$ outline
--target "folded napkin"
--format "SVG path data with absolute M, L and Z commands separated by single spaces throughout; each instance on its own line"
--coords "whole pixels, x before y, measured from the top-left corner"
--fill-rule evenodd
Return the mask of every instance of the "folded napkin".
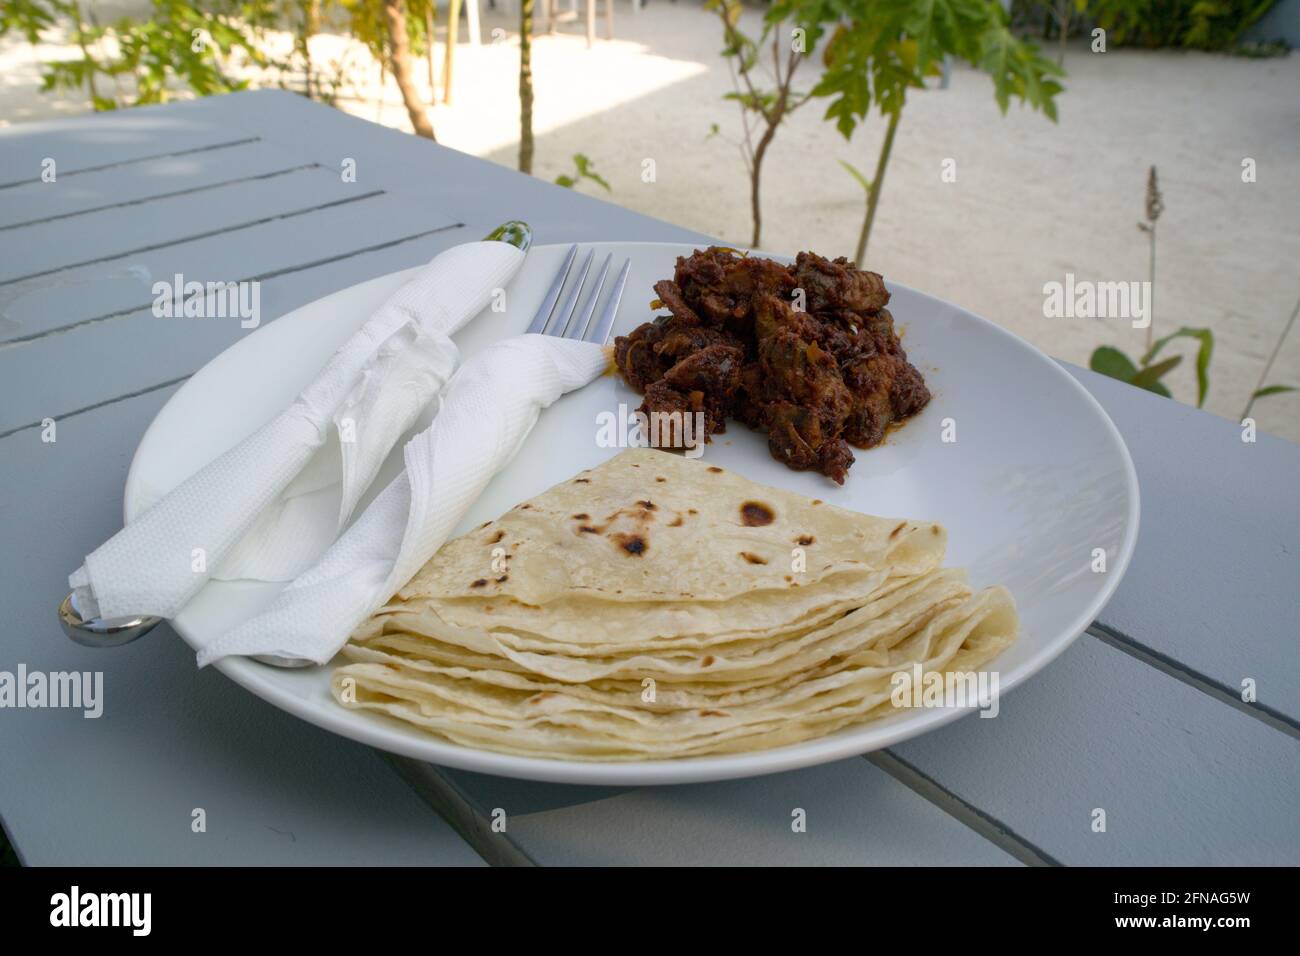
M 592 343 L 535 335 L 525 335 L 495 343 L 466 362 L 450 382 L 433 425 L 410 441 L 404 449 L 405 470 L 384 489 L 315 566 L 292 582 L 265 611 L 199 649 L 200 667 L 229 655 L 268 655 L 323 664 L 331 659 L 361 622 L 389 599 L 442 545 L 493 476 L 513 458 L 545 406 L 599 376 L 608 362 L 601 347 Z
M 313 564 L 333 541 L 398 438 L 441 389 L 458 364 L 459 354 L 449 337 L 486 306 L 495 289 L 504 288 L 523 262 L 524 252 L 504 242 L 481 241 L 444 250 L 398 291 L 335 353 L 316 379 L 279 415 L 195 473 L 86 558 L 69 580 L 78 610 L 84 619 L 152 615 L 172 619 L 210 577 L 288 582 Z

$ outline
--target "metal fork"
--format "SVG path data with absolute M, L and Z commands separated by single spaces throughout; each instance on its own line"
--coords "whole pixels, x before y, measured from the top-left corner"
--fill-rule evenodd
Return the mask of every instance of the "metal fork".
M 527 332 L 550 335 L 604 344 L 610 335 L 630 269 L 630 258 L 624 262 L 606 304 L 593 323 L 593 319 L 613 258 L 612 252 L 605 257 L 594 287 L 580 309 L 578 303 L 592 267 L 595 249 L 589 250 L 575 280 L 561 302 L 561 297 L 578 252 L 578 244 L 573 244 L 568 252 Z

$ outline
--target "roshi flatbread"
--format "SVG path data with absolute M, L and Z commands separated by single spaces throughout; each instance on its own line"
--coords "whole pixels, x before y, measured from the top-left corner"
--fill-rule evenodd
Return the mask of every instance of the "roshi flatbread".
M 959 569 L 941 569 L 947 534 L 935 523 L 860 515 L 781 490 L 762 487 L 710 464 L 651 449 L 636 449 L 573 478 L 448 544 L 384 607 L 357 630 L 333 679 L 334 695 L 344 706 L 386 714 L 458 743 L 516 754 L 583 760 L 633 760 L 737 752 L 796 742 L 895 711 L 891 682 L 899 671 L 929 673 L 979 669 L 1013 642 L 1018 628 L 1013 600 L 1001 587 L 974 592 Z
M 397 593 L 398 600 L 432 596 L 440 599 L 510 597 L 526 604 L 543 605 L 562 597 L 587 597 L 610 601 L 716 602 L 757 591 L 784 592 L 814 585 L 837 573 L 864 573 L 887 566 L 896 574 L 922 573 L 936 566 L 946 547 L 946 534 L 938 524 L 867 516 L 783 490 L 758 485 L 704 461 L 646 448 L 626 451 L 597 468 L 582 473 L 446 545 Z M 803 548 L 807 566 L 797 581 L 790 578 L 792 550 Z M 504 570 L 493 574 L 492 557 L 496 548 Z

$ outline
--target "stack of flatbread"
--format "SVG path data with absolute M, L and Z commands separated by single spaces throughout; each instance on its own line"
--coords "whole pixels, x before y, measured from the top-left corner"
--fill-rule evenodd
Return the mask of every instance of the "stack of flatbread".
M 973 672 L 1012 643 L 1018 630 L 1014 602 L 1002 587 L 974 592 L 960 570 L 941 568 L 947 535 L 938 524 L 867 516 L 754 483 L 703 461 L 651 449 L 634 449 L 575 477 L 444 546 L 405 587 L 355 632 L 332 682 L 339 703 L 396 717 L 458 744 L 517 754 L 581 760 L 638 760 L 748 751 L 801 741 L 896 711 L 891 676 L 898 672 Z

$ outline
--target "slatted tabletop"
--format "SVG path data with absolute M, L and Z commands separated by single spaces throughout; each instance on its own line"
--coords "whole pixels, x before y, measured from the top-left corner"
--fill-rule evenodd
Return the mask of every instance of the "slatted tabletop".
M 1124 433 L 1140 475 L 1143 511 L 1138 548 L 1125 581 L 1098 621 L 1062 657 L 1003 700 L 998 720 L 966 719 L 882 753 L 755 780 L 665 788 L 617 789 L 549 785 L 487 777 L 390 758 L 286 716 L 209 670 L 196 672 L 191 651 L 168 629 L 111 653 L 80 648 L 63 638 L 53 613 L 80 558 L 119 528 L 125 475 L 140 435 L 180 382 L 248 331 L 237 322 L 156 318 L 151 283 L 181 275 L 260 280 L 264 321 L 350 284 L 417 264 L 512 217 L 530 221 L 540 242 L 619 239 L 698 242 L 707 238 L 274 90 L 0 130 L 0 599 L 5 615 L 0 670 L 103 670 L 105 715 L 92 721 L 71 710 L 0 710 L 0 821 L 27 864 L 185 863 L 670 864 L 1300 864 L 1300 447 L 1265 435 L 1246 443 L 1237 425 L 1071 367 Z M 44 420 L 57 421 L 57 442 L 41 441 Z M 1242 701 L 1243 681 L 1254 682 L 1258 700 Z M 45 161 L 54 160 L 55 183 L 41 181 Z M 1093 829 L 1096 809 L 1106 810 L 1106 832 Z M 191 825 L 201 807 L 207 830 Z

